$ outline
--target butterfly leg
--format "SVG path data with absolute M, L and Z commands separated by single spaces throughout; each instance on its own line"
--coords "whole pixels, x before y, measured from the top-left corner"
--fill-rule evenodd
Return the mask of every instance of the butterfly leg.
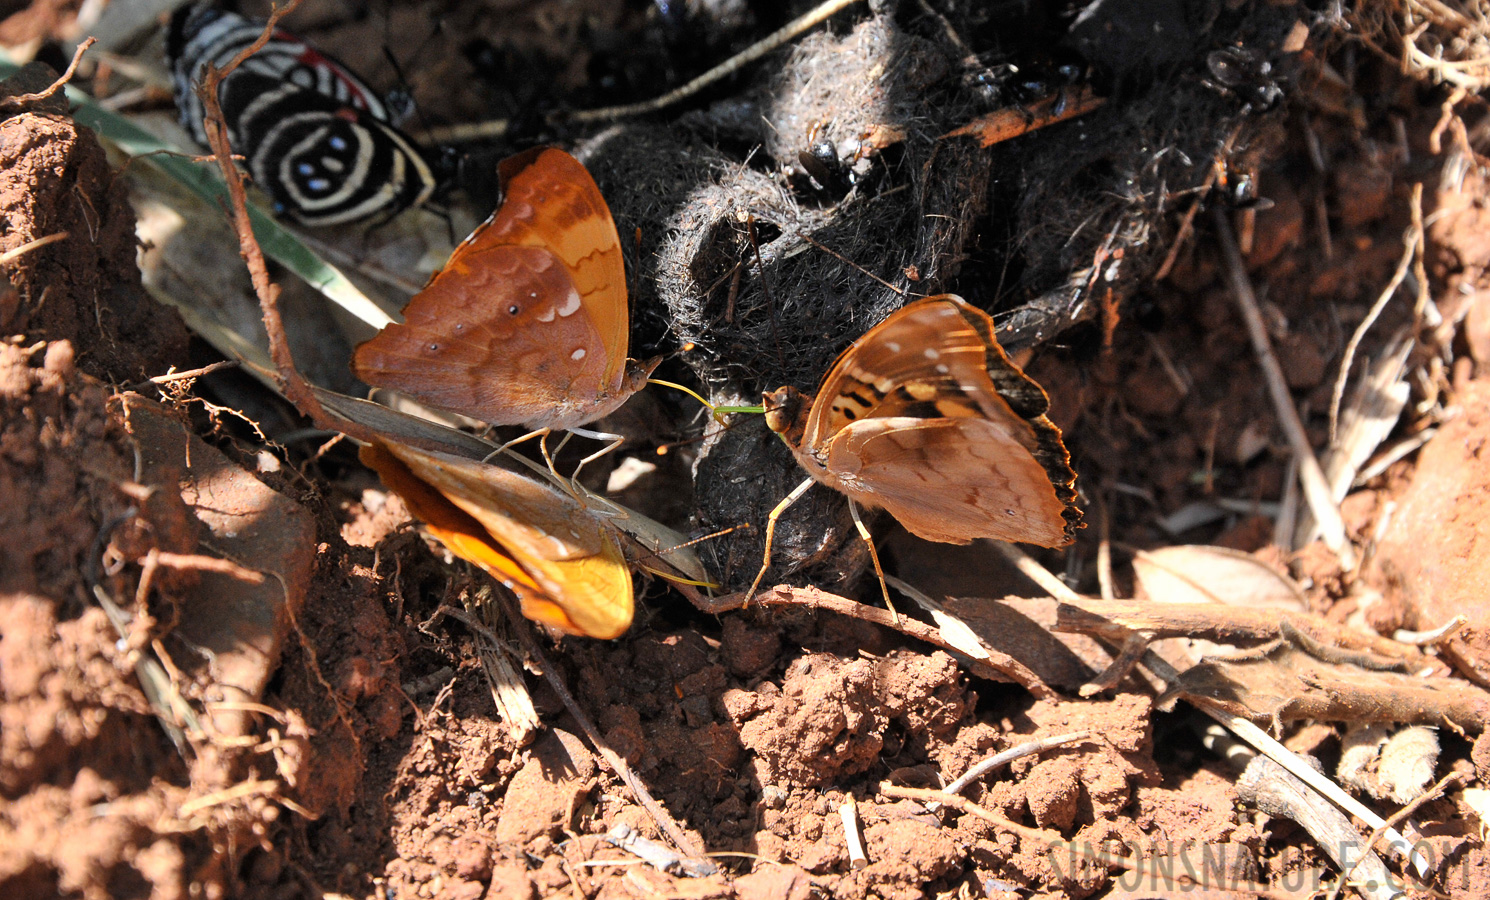
M 779 517 L 815 483 L 811 477 L 800 484 L 778 504 L 768 515 L 762 566 L 747 593 L 742 606 L 746 606 L 754 596 L 763 578 L 770 566 L 771 552 L 776 523 Z
M 550 433 L 550 429 L 542 428 L 528 433 L 507 442 L 503 444 L 482 459 L 482 462 L 489 462 L 498 455 L 507 452 L 511 447 L 537 437 L 545 437 Z
M 580 486 L 578 480 L 580 472 L 586 465 L 614 451 L 624 443 L 625 438 L 617 434 L 591 431 L 583 429 L 570 429 L 571 433 L 594 440 L 610 442 L 605 446 L 595 452 L 581 459 L 569 477 L 572 487 L 577 491 L 583 490 Z
M 540 450 L 550 473 L 557 482 L 564 485 L 565 479 L 558 473 L 552 455 L 560 453 L 572 435 L 566 432 L 557 447 L 551 453 L 547 445 L 547 433 L 540 440 Z M 577 500 L 580 498 L 571 491 L 571 495 Z
M 898 613 L 889 596 L 887 583 L 881 565 L 874 542 L 867 528 L 862 521 L 857 504 L 849 498 L 849 508 L 851 516 L 859 534 L 867 546 L 882 591 L 886 606 L 892 614 L 892 618 L 898 628 L 899 622 Z

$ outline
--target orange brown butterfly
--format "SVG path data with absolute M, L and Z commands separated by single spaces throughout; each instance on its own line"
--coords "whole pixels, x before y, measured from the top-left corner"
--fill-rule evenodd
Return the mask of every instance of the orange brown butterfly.
M 781 436 L 810 476 L 771 512 L 767 522 L 765 558 L 747 596 L 753 596 L 769 566 L 774 525 L 781 514 L 815 482 L 845 493 L 888 600 L 879 561 L 856 507 L 884 508 L 912 534 L 933 541 L 964 544 L 977 537 L 1058 547 L 1071 543 L 1082 516 L 1076 505 L 1075 477 L 1058 428 L 1047 419 L 1048 395 L 1010 360 L 996 339 L 991 317 L 951 294 L 913 301 L 867 332 L 837 359 L 813 398 L 789 386 L 764 393 L 767 426 Z
M 496 466 L 449 454 L 429 452 L 392 441 L 363 446 L 360 457 L 453 554 L 478 566 L 515 593 L 526 617 L 567 633 L 605 639 L 618 637 L 626 631 L 633 617 L 634 595 L 630 571 L 615 534 L 575 499 L 545 484 Z
M 506 160 L 499 167 L 505 198 L 495 213 L 455 249 L 448 264 L 406 306 L 404 323 L 391 325 L 356 349 L 352 370 L 366 383 L 404 393 L 431 407 L 495 424 L 524 424 L 538 433 L 578 427 L 611 413 L 644 384 L 655 364 L 628 360 L 629 318 L 624 266 L 617 229 L 600 191 L 586 169 L 569 154 L 554 148 L 537 148 Z M 635 602 L 629 569 L 614 534 L 574 497 L 500 467 L 387 442 L 363 448 L 363 459 L 448 549 L 485 570 L 515 592 L 527 617 L 567 632 L 601 638 L 617 637 L 629 627 Z
M 641 363 L 628 358 L 629 314 L 621 243 L 608 207 L 590 173 L 570 154 L 552 147 L 529 150 L 499 164 L 505 199 L 495 213 L 455 249 L 447 265 L 405 308 L 404 323 L 391 325 L 356 349 L 352 370 L 369 385 L 400 391 L 434 408 L 495 424 L 522 424 L 536 431 L 576 428 L 611 413 L 644 384 L 657 360 Z

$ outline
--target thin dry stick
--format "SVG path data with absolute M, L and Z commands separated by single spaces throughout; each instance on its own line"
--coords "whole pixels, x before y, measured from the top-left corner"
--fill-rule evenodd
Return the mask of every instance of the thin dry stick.
M 950 795 L 959 794 L 961 790 L 986 773 L 1020 758 L 1042 752 L 1055 747 L 1089 738 L 1091 732 L 1084 730 L 1028 741 L 989 757 L 975 764 L 962 775 L 942 788 L 943 793 Z M 941 807 L 939 803 L 927 803 L 928 810 L 934 812 Z
M 638 801 L 681 852 L 696 859 L 702 856 L 701 852 L 673 818 L 655 799 L 622 757 L 608 745 L 589 717 L 579 705 L 534 636 L 530 627 L 514 628 L 526 654 L 538 662 L 546 679 L 584 732 L 586 736 L 614 772 L 631 790 Z M 508 592 L 502 591 L 497 593 L 511 622 L 526 623 L 516 606 L 515 600 Z M 460 616 L 462 622 L 490 638 L 494 638 L 490 631 L 468 616 Z
M 1011 681 L 1023 687 L 1038 699 L 1053 699 L 1057 695 L 1038 675 L 1017 659 L 987 647 L 988 659 L 967 659 L 964 650 L 949 642 L 939 629 L 908 617 L 897 617 L 890 612 L 813 588 L 797 588 L 779 585 L 752 597 L 750 603 L 765 606 L 791 606 L 826 610 L 880 625 L 953 653 L 963 654 L 968 670 L 976 676 L 996 681 Z M 743 592 L 710 599 L 689 586 L 674 582 L 673 586 L 701 611 L 715 615 L 744 607 L 748 594 Z
M 803 232 L 798 236 L 807 243 L 821 251 L 834 257 L 846 264 L 856 269 L 866 276 L 876 281 L 888 289 L 905 297 L 909 297 L 909 291 L 905 288 L 898 287 L 834 250 L 822 244 Z
M 1355 354 L 1363 338 L 1405 279 L 1415 257 L 1421 256 L 1424 237 L 1424 228 L 1421 207 L 1423 186 L 1420 182 L 1413 185 L 1411 204 L 1412 221 L 1404 238 L 1403 253 L 1391 278 L 1353 334 L 1343 353 L 1339 371 L 1332 393 L 1329 416 L 1329 433 L 1331 445 L 1337 443 L 1337 431 L 1340 408 Z
M 69 65 L 65 72 L 47 88 L 39 92 L 17 95 L 11 97 L 0 99 L 0 109 L 22 108 L 28 105 L 49 99 L 64 87 L 72 79 L 85 52 L 96 43 L 96 37 L 89 37 L 79 44 Z
M 1281 368 L 1272 349 L 1271 343 L 1230 224 L 1223 210 L 1215 210 L 1213 217 L 1223 255 L 1224 265 L 1234 298 L 1245 322 L 1260 366 L 1263 370 L 1276 413 L 1289 440 L 1294 456 L 1298 458 L 1304 495 L 1327 547 L 1335 553 L 1343 569 L 1349 572 L 1355 568 L 1358 557 L 1348 539 L 1340 510 L 1334 500 L 1327 480 L 1310 444 Z
M 845 837 L 851 869 L 856 870 L 866 867 L 869 862 L 865 853 L 862 839 L 858 825 L 858 816 L 856 803 L 853 795 L 849 794 L 839 809 L 841 821 L 844 827 Z
M 1474 776 L 1468 772 L 1452 772 L 1389 817 L 1368 836 L 1364 846 L 1364 850 L 1371 850 L 1389 827 L 1394 827 L 1405 820 L 1425 804 L 1437 798 L 1450 786 L 1470 779 Z M 1342 874 L 1328 900 L 1336 900 L 1356 869 L 1367 857 L 1363 852 Z
M 1468 623 L 1468 617 L 1462 614 L 1455 616 L 1443 625 L 1434 629 L 1419 631 L 1399 629 L 1393 633 L 1393 640 L 1401 643 L 1424 646 L 1440 643 L 1451 637 L 1462 627 Z
M 838 12 L 860 0 L 827 0 L 816 8 L 793 21 L 749 48 L 683 85 L 656 98 L 636 103 L 576 112 L 563 118 L 570 123 L 585 123 L 610 120 L 658 111 L 698 92 L 711 84 L 729 76 L 816 26 Z
M 1387 825 L 1382 818 L 1344 790 L 1328 777 L 1312 767 L 1301 758 L 1249 720 L 1203 702 L 1203 698 L 1191 698 L 1192 704 L 1244 741 L 1276 762 L 1337 806 L 1377 829 Z M 1388 826 L 1383 832 L 1395 854 L 1408 858 L 1420 874 L 1427 875 L 1428 863 L 1397 830 Z M 1179 673 L 1174 667 L 1151 649 L 1144 657 L 1142 664 L 1167 685 L 1178 684 Z
M 241 254 L 249 271 L 260 306 L 282 394 L 320 428 L 340 432 L 365 443 L 375 442 L 380 435 L 359 423 L 329 416 L 295 365 L 278 305 L 279 288 L 271 281 L 263 255 L 252 229 L 242 175 L 234 164 L 218 93 L 223 78 L 266 44 L 280 19 L 297 8 L 302 0 L 290 0 L 285 6 L 272 12 L 261 35 L 220 70 L 208 63 L 202 82 L 196 89 L 204 107 L 204 128 L 229 193 L 232 210 L 232 223 L 238 236 Z
M 1359 833 L 1348 817 L 1271 758 L 1258 755 L 1250 760 L 1235 784 L 1237 796 L 1268 816 L 1288 819 L 1298 824 L 1339 869 L 1344 870 L 1350 864 L 1350 857 L 1359 845 Z M 1352 885 L 1364 900 L 1402 900 L 1403 892 L 1378 854 L 1366 850 L 1361 856 L 1364 862 L 1363 879 Z
M 1017 567 L 1019 571 L 1056 599 L 1064 601 L 1079 601 L 1083 598 L 1052 573 L 1013 544 L 1002 542 L 994 542 L 994 546 L 1003 556 Z
M 470 123 L 462 123 L 423 129 L 422 138 L 431 143 L 439 145 L 466 143 L 482 140 L 493 140 L 505 136 L 511 126 L 510 119 L 503 118 Z
M 1191 205 L 1182 218 L 1169 250 L 1151 280 L 1156 283 L 1166 278 L 1175 264 L 1178 256 L 1193 230 L 1194 218 L 1201 208 L 1206 195 L 1210 192 L 1225 170 L 1223 158 L 1229 153 L 1242 128 L 1242 124 L 1238 124 L 1214 156 L 1206 178 L 1199 187 L 1198 196 L 1192 200 Z
M 127 387 L 126 390 L 136 390 L 148 385 L 159 385 L 202 377 L 226 369 L 236 368 L 241 364 L 236 360 L 223 360 L 198 368 L 155 376 Z
M 1134 631 L 1125 636 L 1118 654 L 1103 672 L 1091 681 L 1080 686 L 1078 692 L 1081 697 L 1091 697 L 1103 692 L 1119 684 L 1142 658 L 1154 638 L 1150 633 Z
M 0 255 L 0 265 L 8 264 L 20 258 L 30 252 L 45 246 L 65 239 L 69 236 L 69 232 L 63 231 L 37 238 L 22 244 Z
M 245 567 L 227 559 L 196 554 L 182 554 L 165 551 L 152 551 L 153 558 L 159 565 L 175 569 L 205 571 L 224 575 L 246 583 L 259 584 L 266 580 L 263 572 Z

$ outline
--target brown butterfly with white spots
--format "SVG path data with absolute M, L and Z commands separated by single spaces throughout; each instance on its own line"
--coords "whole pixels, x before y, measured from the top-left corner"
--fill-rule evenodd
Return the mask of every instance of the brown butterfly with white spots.
M 366 383 L 403 392 L 430 406 L 494 424 L 523 424 L 536 431 L 576 428 L 611 413 L 644 384 L 657 360 L 641 363 L 628 359 L 629 313 L 621 243 L 608 207 L 591 175 L 573 156 L 555 148 L 538 148 L 505 160 L 498 168 L 505 191 L 502 206 L 455 250 L 448 264 L 406 307 L 404 324 L 393 324 L 357 348 L 352 369 Z
M 767 522 L 765 560 L 749 592 L 753 595 L 768 568 L 775 523 L 783 511 L 816 481 L 845 494 L 862 537 L 869 539 L 855 505 L 885 509 L 910 532 L 927 540 L 963 544 L 980 537 L 1058 547 L 1071 543 L 1082 516 L 1076 505 L 1075 477 L 1059 430 L 1045 417 L 1050 403 L 1044 391 L 1009 359 L 997 341 L 991 317 L 952 294 L 912 301 L 866 333 L 838 358 L 813 398 L 789 386 L 764 393 L 766 419 L 811 476 L 773 510 Z M 877 555 L 870 541 L 871 557 L 884 585 Z

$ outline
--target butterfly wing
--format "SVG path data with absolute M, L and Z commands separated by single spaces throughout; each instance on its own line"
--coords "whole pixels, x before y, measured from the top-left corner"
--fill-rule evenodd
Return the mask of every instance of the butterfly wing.
M 1059 547 L 1071 542 L 1064 516 L 1067 506 L 1051 484 L 1045 469 L 1025 446 L 1025 423 L 1011 413 L 1000 419 L 976 417 L 940 418 L 886 417 L 854 422 L 834 436 L 827 449 L 826 467 L 836 487 L 863 505 L 884 508 L 912 533 L 929 540 L 962 544 L 979 537 Z
M 455 250 L 449 264 L 408 304 L 403 325 L 392 325 L 356 350 L 353 371 L 367 383 L 400 391 L 436 407 L 496 424 L 526 424 L 534 428 L 568 428 L 594 420 L 619 406 L 633 386 L 626 378 L 628 317 L 623 262 L 614 224 L 594 182 L 580 164 L 564 152 L 547 147 L 506 161 L 502 166 L 507 192 L 500 210 Z
M 634 598 L 629 570 L 614 535 L 571 498 L 537 482 L 500 468 L 445 454 L 429 453 L 391 442 L 382 447 L 364 449 L 364 458 L 452 552 L 482 567 L 517 593 L 527 616 L 570 633 L 611 639 L 625 632 L 633 615 Z
M 589 172 L 573 156 L 555 148 L 535 148 L 501 162 L 498 173 L 505 188 L 503 210 L 512 205 L 511 214 L 492 223 L 498 230 L 494 238 L 515 245 L 546 248 L 556 255 L 563 264 L 583 302 L 585 314 L 601 337 L 607 364 L 603 380 L 611 387 L 618 386 L 628 353 L 629 315 L 623 258 L 619 236 L 610 210 Z
M 830 439 L 833 434 L 855 421 L 887 415 L 958 416 L 976 415 L 990 394 L 996 394 L 987 369 L 988 344 L 963 315 L 964 302 L 947 296 L 922 299 L 907 305 L 870 330 L 840 356 L 823 381 L 807 419 L 804 445 L 812 446 Z
M 866 333 L 835 362 L 807 413 L 798 455 L 814 456 L 822 470 L 855 499 L 887 508 L 913 532 L 927 536 L 955 499 L 968 491 L 974 509 L 967 524 L 946 532 L 956 542 L 1010 534 L 1007 510 L 1016 509 L 1015 519 L 1029 519 L 1030 528 L 1009 538 L 1057 546 L 1067 543 L 1080 516 L 1075 507 L 1074 475 L 1058 429 L 1044 416 L 1050 402 L 1042 389 L 1009 360 L 994 336 L 990 317 L 951 294 L 912 302 Z M 928 518 L 916 512 L 920 498 L 901 495 L 931 490 L 922 476 L 937 479 L 937 515 Z M 918 468 L 917 454 L 938 460 L 936 471 L 901 473 L 899 467 Z M 1002 494 L 1006 485 L 1030 492 L 1025 506 Z M 900 497 L 909 522 L 890 504 L 874 497 Z M 981 533 L 968 530 L 978 521 L 995 530 Z M 986 499 L 978 493 L 986 480 L 991 483 Z M 852 484 L 874 489 L 855 495 Z M 966 459 L 951 459 L 948 454 L 966 453 Z

